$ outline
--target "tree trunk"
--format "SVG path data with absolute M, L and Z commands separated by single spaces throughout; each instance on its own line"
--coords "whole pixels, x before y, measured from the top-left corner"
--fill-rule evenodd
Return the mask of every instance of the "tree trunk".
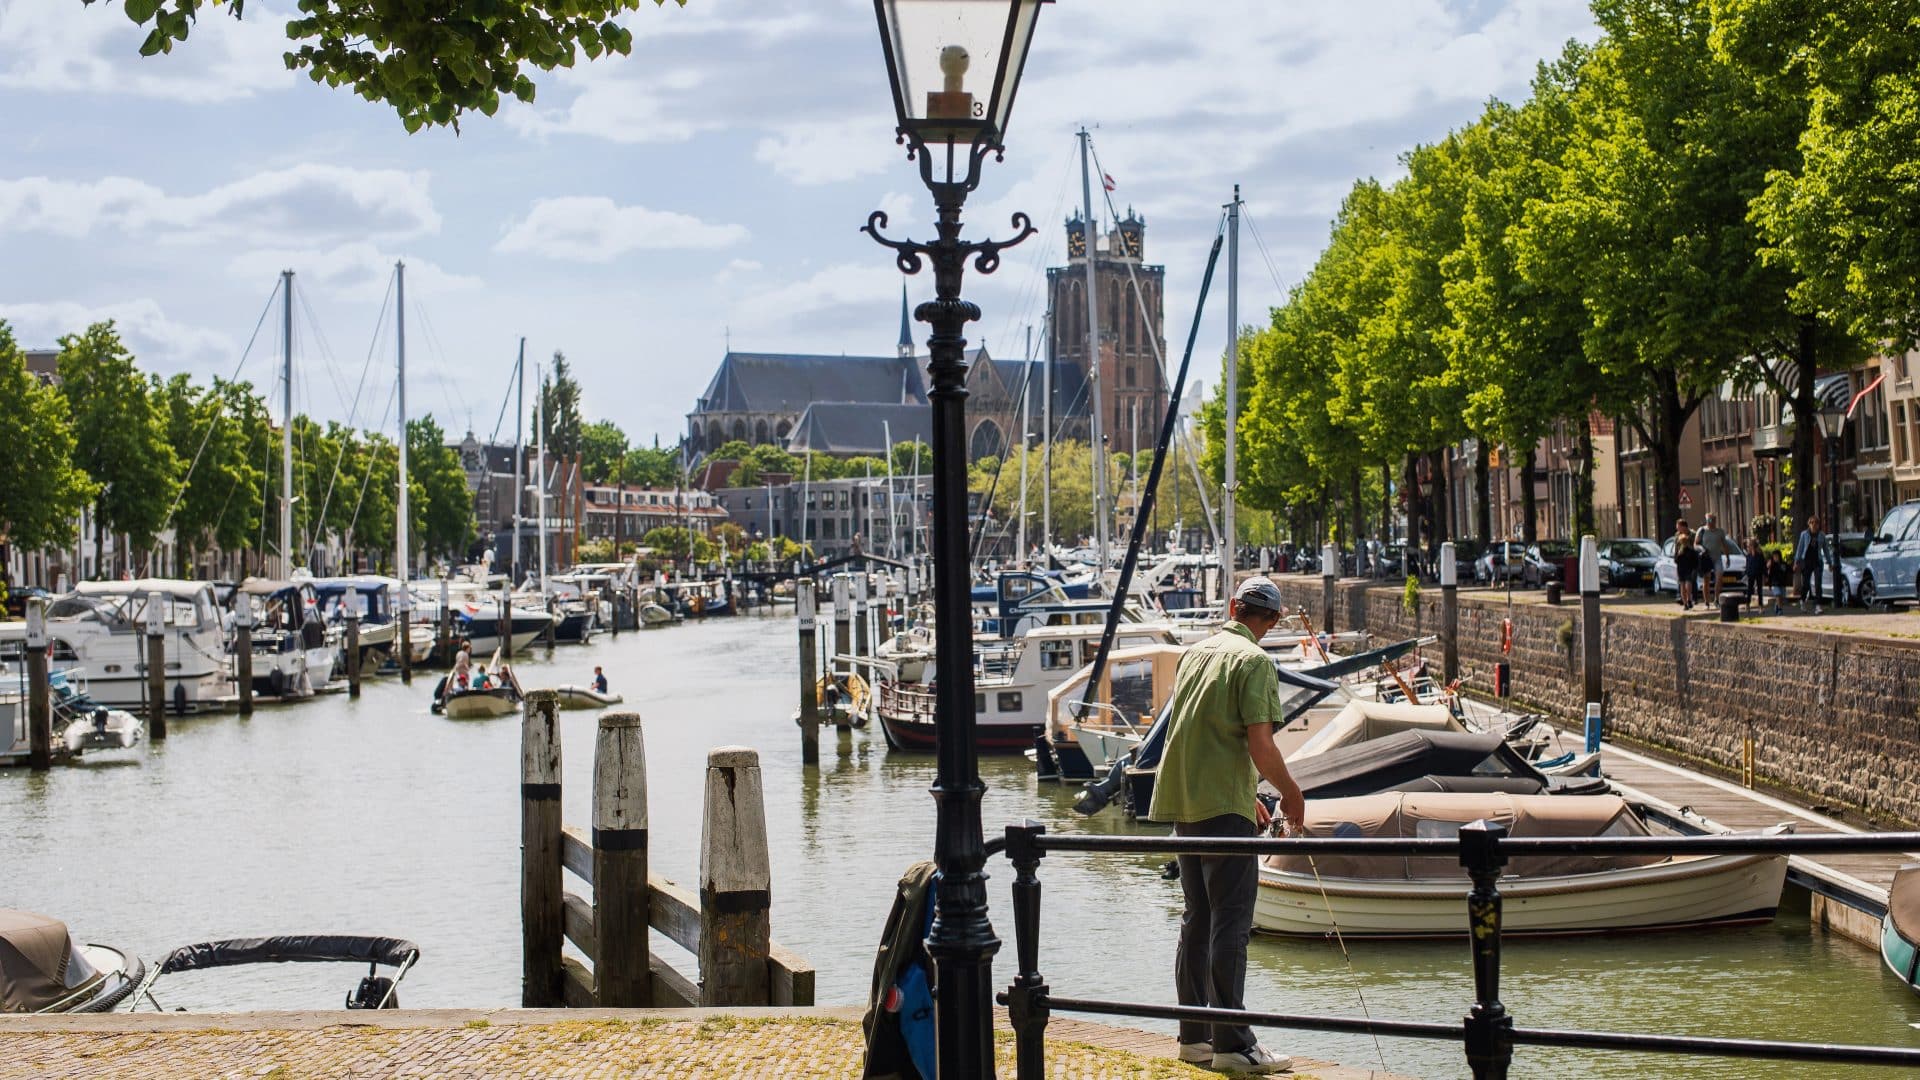
M 1429 455 L 1429 504 L 1431 515 L 1431 539 L 1436 554 L 1439 545 L 1452 537 L 1452 493 L 1447 466 L 1446 450 L 1432 450 Z
M 1529 443 L 1522 460 L 1520 475 L 1520 482 L 1522 498 L 1522 542 L 1529 545 L 1537 542 L 1537 503 L 1535 482 L 1537 442 Z
M 1379 535 L 1386 541 L 1391 541 L 1396 532 L 1393 526 L 1393 487 L 1391 465 L 1383 461 L 1380 467 L 1380 473 L 1382 481 L 1382 489 L 1380 507 L 1380 522 Z
M 1491 443 L 1487 438 L 1481 437 L 1476 439 L 1477 446 L 1475 466 L 1475 515 L 1476 537 L 1481 548 L 1485 550 L 1492 544 L 1492 531 L 1490 473 Z
M 1800 376 L 1791 400 L 1795 426 L 1792 454 L 1792 489 L 1790 506 L 1781 508 L 1780 518 L 1787 535 L 1797 535 L 1799 526 L 1809 514 L 1820 512 L 1815 495 L 1818 468 L 1815 455 L 1818 426 L 1817 412 L 1819 403 L 1816 395 L 1817 361 L 1816 324 L 1812 318 L 1803 318 L 1799 321 L 1794 358 Z M 1790 520 L 1791 530 L 1784 527 Z
M 1569 538 L 1577 542 L 1583 536 L 1597 533 L 1594 512 L 1594 479 L 1596 466 L 1590 418 L 1583 415 L 1577 422 L 1580 467 L 1573 477 L 1572 494 L 1575 535 Z
M 1419 549 L 1422 538 L 1421 519 L 1424 507 L 1431 503 L 1431 493 L 1420 488 L 1417 476 L 1417 456 L 1409 453 L 1404 460 L 1404 477 L 1403 488 L 1406 498 L 1407 534 L 1406 543 L 1409 550 Z
M 1333 522 L 1330 517 L 1331 499 L 1331 481 L 1323 483 L 1318 502 L 1315 533 L 1319 539 L 1318 544 L 1324 544 L 1332 538 Z
M 1352 527 L 1352 544 L 1354 551 L 1358 552 L 1360 543 L 1365 539 L 1365 509 L 1361 496 L 1361 483 L 1362 477 L 1361 468 L 1357 466 L 1350 472 L 1348 506 Z
M 95 549 L 94 576 L 97 579 L 108 577 L 104 563 L 104 551 L 105 525 L 97 503 L 94 509 L 94 537 Z
M 1671 372 L 1662 372 L 1656 379 L 1658 390 L 1651 404 L 1653 412 L 1653 430 L 1649 448 L 1653 456 L 1658 481 L 1655 490 L 1656 514 L 1655 540 L 1670 535 L 1680 517 L 1679 496 L 1681 481 L 1679 461 L 1681 437 L 1688 417 L 1698 402 L 1689 405 L 1681 400 L 1677 379 Z

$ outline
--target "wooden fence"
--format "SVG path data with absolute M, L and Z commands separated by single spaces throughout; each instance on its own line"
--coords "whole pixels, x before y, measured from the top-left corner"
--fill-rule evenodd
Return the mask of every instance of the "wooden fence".
M 646 774 L 641 717 L 628 711 L 602 715 L 596 737 L 592 832 L 563 824 L 561 810 L 561 748 L 556 695 L 549 690 L 529 693 L 524 713 L 522 771 L 523 1006 L 528 1007 L 808 1006 L 814 1003 L 815 974 L 809 964 L 770 939 L 770 870 L 758 752 L 741 746 L 712 749 L 706 770 L 699 889 L 693 891 L 652 873 L 648 867 Z M 697 957 L 698 973 L 686 975 L 650 951 L 650 928 Z M 590 967 L 563 953 L 563 941 L 571 942 L 592 962 Z M 585 896 L 567 889 L 564 874 L 570 874 L 587 888 Z

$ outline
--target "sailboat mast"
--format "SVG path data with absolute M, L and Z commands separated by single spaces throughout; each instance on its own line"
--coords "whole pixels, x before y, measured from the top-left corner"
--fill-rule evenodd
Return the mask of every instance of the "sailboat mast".
M 406 377 L 404 261 L 397 261 L 395 266 L 396 282 L 396 316 L 398 432 L 398 487 L 396 517 L 396 575 L 404 583 L 410 580 L 409 535 L 410 516 L 409 499 L 410 490 L 409 475 L 408 416 L 406 404 Z
M 1098 307 L 1095 264 L 1097 221 L 1092 204 L 1089 161 L 1090 137 L 1084 126 L 1079 132 L 1084 212 L 1085 259 L 1088 365 L 1091 411 L 1090 444 L 1094 522 L 1100 571 L 1104 573 L 1110 558 L 1107 513 L 1108 506 L 1103 449 L 1103 402 L 1100 389 L 1100 365 Z
M 1239 185 L 1235 184 L 1233 200 L 1228 206 L 1228 291 L 1227 295 L 1228 347 L 1225 380 L 1225 418 L 1223 436 L 1225 470 L 1223 492 L 1220 552 L 1222 577 L 1221 592 L 1223 608 L 1232 596 L 1237 550 L 1237 533 L 1235 525 L 1235 507 L 1237 487 L 1236 457 L 1238 401 L 1239 331 L 1237 306 L 1238 292 L 1238 245 L 1241 199 Z
M 516 381 L 514 462 L 511 558 L 508 568 L 508 578 L 517 582 L 521 565 L 520 540 L 523 519 L 525 478 L 524 457 L 524 365 L 526 340 L 523 335 L 519 340 L 515 372 Z
M 294 273 L 291 269 L 282 272 L 283 325 L 283 426 L 281 510 L 279 526 L 279 541 L 281 557 L 281 578 L 289 578 L 295 565 L 292 550 L 292 511 L 294 499 L 292 457 L 293 420 L 292 359 L 293 350 L 292 297 Z
M 1043 551 L 1049 550 L 1053 539 L 1051 504 L 1051 440 L 1053 433 L 1053 375 L 1055 363 L 1053 311 L 1050 304 L 1043 320 L 1043 332 L 1046 342 L 1046 357 L 1042 373 L 1042 429 L 1041 433 L 1042 459 L 1041 463 L 1042 499 L 1042 517 L 1041 544 Z
M 545 460 L 546 430 L 548 425 L 544 411 L 546 399 L 546 378 L 543 365 L 537 365 L 537 383 L 539 390 L 536 400 L 536 470 L 539 485 L 536 500 L 536 510 L 538 518 L 537 541 L 539 545 L 538 574 L 538 588 L 542 597 L 546 595 L 548 568 L 547 513 L 547 480 Z
M 885 458 L 887 463 L 886 480 L 887 484 L 886 507 L 888 534 L 886 553 L 889 558 L 898 558 L 897 533 L 897 520 L 895 512 L 892 453 L 893 444 L 890 432 L 890 422 L 883 420 L 883 442 L 887 449 Z
M 1020 434 L 1020 493 L 1016 556 L 1016 566 L 1024 570 L 1027 565 L 1027 520 L 1028 455 L 1030 444 L 1030 413 L 1029 408 L 1033 354 L 1032 343 L 1032 327 L 1029 323 L 1026 329 L 1026 365 L 1023 373 L 1020 408 L 1019 430 Z

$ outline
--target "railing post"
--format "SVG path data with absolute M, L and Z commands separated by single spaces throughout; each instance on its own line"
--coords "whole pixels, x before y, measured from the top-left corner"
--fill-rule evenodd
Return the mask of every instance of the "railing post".
M 817 625 L 815 583 L 809 577 L 796 581 L 796 599 L 800 660 L 800 724 L 802 735 L 802 765 L 814 765 L 819 763 L 819 721 L 817 699 L 816 643 Z
M 1449 541 L 1442 544 L 1440 549 L 1439 578 L 1442 596 L 1440 635 L 1443 653 L 1443 682 L 1450 687 L 1459 677 L 1458 628 L 1458 572 L 1456 548 L 1453 542 Z
M 358 610 L 358 590 L 349 584 L 344 593 L 346 664 L 350 697 L 360 697 L 362 672 L 360 642 L 360 616 Z
M 28 696 L 29 764 L 33 770 L 41 771 L 49 769 L 52 761 L 52 726 L 48 651 L 50 643 L 45 620 L 45 599 L 36 597 L 27 601 L 25 642 Z
M 700 1006 L 751 1006 L 769 1004 L 770 875 L 761 774 L 756 750 L 738 746 L 716 748 L 709 753 L 706 777 L 700 865 L 701 930 L 699 956 Z
M 1015 873 L 1012 896 L 1018 969 L 1006 997 L 1016 1044 L 1016 1075 L 1019 1080 L 1041 1080 L 1045 1075 L 1045 1030 L 1049 1020 L 1048 987 L 1038 968 L 1038 947 L 1041 889 L 1036 870 L 1044 854 L 1036 842 L 1046 827 L 1029 819 L 1019 825 L 1009 825 L 1006 830 L 1007 852 Z
M 527 695 L 524 712 L 522 747 L 522 874 L 521 878 L 523 973 L 523 1008 L 564 1007 L 561 954 L 564 930 L 562 892 L 561 736 L 556 692 L 536 689 Z
M 149 739 L 154 742 L 164 741 L 167 737 L 166 703 L 165 636 L 164 614 L 169 600 L 160 592 L 150 592 L 148 596 L 146 616 L 146 667 L 149 714 Z
M 1473 882 L 1469 898 L 1469 930 L 1475 988 L 1475 1002 L 1463 1022 L 1466 1055 L 1474 1080 L 1506 1080 L 1511 1062 L 1513 1021 L 1499 998 L 1502 901 L 1496 885 L 1507 856 L 1498 846 L 1508 833 L 1505 826 L 1482 819 L 1465 825 L 1459 830 L 1460 860 Z
M 252 616 L 250 599 L 240 597 L 234 608 L 234 628 L 235 632 L 234 657 L 235 682 L 238 699 L 238 711 L 241 716 L 249 716 L 253 711 L 252 684 Z
M 599 720 L 595 752 L 593 800 L 594 924 L 597 947 L 594 959 L 597 1003 L 602 1007 L 651 1007 L 649 927 L 647 781 L 641 716 L 630 711 L 604 714 Z

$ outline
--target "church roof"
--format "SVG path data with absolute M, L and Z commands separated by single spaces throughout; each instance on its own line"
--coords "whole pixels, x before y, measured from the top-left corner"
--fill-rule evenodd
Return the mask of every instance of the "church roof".
M 698 412 L 801 412 L 814 402 L 855 402 L 881 405 L 924 404 L 926 399 L 920 368 L 914 361 L 900 357 L 829 356 L 771 353 L 728 352 L 698 403 Z
M 858 402 L 815 402 L 809 406 L 789 437 L 786 449 L 792 453 L 863 454 L 882 456 L 887 452 L 887 437 L 889 433 L 895 444 L 914 441 L 931 442 L 931 410 L 924 404 L 877 405 Z

